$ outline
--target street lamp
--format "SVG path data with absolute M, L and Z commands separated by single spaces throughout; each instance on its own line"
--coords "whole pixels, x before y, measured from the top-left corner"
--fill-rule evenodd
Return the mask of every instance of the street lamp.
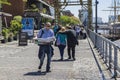
M 95 25 L 95 33 L 97 33 L 97 26 L 98 28 L 97 23 L 97 7 L 98 1 L 96 0 L 95 5 L 95 22 L 96 20 Z M 97 44 L 97 35 L 95 35 L 95 43 L 94 47 L 96 48 Z
M 98 28 L 97 21 L 97 6 L 99 2 L 96 0 L 95 5 L 95 31 L 97 34 L 97 26 Z

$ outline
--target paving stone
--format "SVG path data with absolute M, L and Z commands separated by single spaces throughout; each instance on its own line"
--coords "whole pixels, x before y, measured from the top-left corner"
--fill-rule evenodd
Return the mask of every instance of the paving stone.
M 46 62 L 46 57 L 42 68 L 42 73 L 39 73 L 37 67 L 38 69 L 39 62 L 38 55 L 38 51 L 39 47 L 36 44 L 32 43 L 28 43 L 28 46 L 18 46 L 18 42 L 16 41 L 15 41 L 11 43 L 4 44 L 0 44 L 0 80 L 101 80 L 101 76 L 99 70 L 97 66 L 91 50 L 87 41 L 87 39 L 83 40 L 80 40 L 79 46 L 76 47 L 76 61 L 69 60 L 65 60 L 68 58 L 67 53 L 66 47 L 64 55 L 64 61 L 58 61 L 59 58 L 60 60 L 60 56 L 59 51 L 57 47 L 54 47 L 54 55 L 52 59 L 51 66 L 51 71 L 53 72 L 47 73 L 45 72 Z

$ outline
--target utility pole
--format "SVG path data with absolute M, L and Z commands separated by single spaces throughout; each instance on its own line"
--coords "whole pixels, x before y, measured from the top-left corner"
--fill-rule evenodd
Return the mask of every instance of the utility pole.
M 97 19 L 98 15 L 97 17 L 97 9 L 98 1 L 96 0 L 95 5 L 95 18 L 96 16 L 95 21 L 96 21 L 95 24 L 95 31 L 97 34 L 97 27 L 98 29 L 97 21 L 98 17 Z
M 80 4 L 83 5 L 83 0 L 80 0 Z
M 92 0 L 88 0 L 87 3 L 88 1 L 88 29 L 92 29 L 92 24 L 91 26 L 92 22 Z
M 61 9 L 59 2 L 59 0 L 54 0 L 54 4 L 55 12 L 55 18 L 56 22 L 59 22 L 60 14 L 60 7 Z
M 97 34 L 97 29 L 98 25 L 97 24 L 97 18 L 98 20 L 97 16 L 98 18 L 97 13 L 97 9 L 98 1 L 96 0 L 95 3 L 95 22 L 96 20 L 95 25 L 95 31 Z M 97 45 L 97 36 L 95 34 L 95 46 L 94 47 L 98 46 Z
M 59 24 L 60 20 L 60 17 L 61 7 L 66 5 L 67 4 L 66 0 L 64 0 L 64 4 L 62 6 L 61 4 L 61 0 L 53 0 L 53 4 L 52 2 L 55 12 L 55 19 Z

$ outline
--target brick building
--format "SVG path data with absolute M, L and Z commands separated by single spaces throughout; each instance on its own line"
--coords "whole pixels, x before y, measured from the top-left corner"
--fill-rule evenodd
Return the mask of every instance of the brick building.
M 13 16 L 18 15 L 23 15 L 25 7 L 25 2 L 24 4 L 23 0 L 10 0 L 8 1 L 12 4 L 10 6 L 6 5 L 8 6 L 4 5 L 3 4 L 3 8 L 2 8 L 4 12 L 6 12 L 12 14 Z
M 25 14 L 28 9 L 30 9 L 32 4 L 35 4 L 39 11 L 37 13 L 41 16 L 43 16 L 41 18 L 45 17 L 43 18 L 49 18 L 54 19 L 54 8 L 50 6 L 50 5 L 45 2 L 41 0 L 27 0 L 28 2 L 27 3 L 23 1 L 27 1 L 25 0 L 7 0 L 12 4 L 10 6 L 6 5 L 3 5 L 2 10 L 5 12 L 12 14 L 12 17 L 7 17 L 7 20 L 8 26 L 10 22 L 13 17 L 18 15 L 25 16 L 26 16 L 26 14 Z M 34 17 L 35 18 L 35 17 L 36 16 L 36 18 L 39 18 L 38 16 L 35 15 L 35 16 L 33 14 L 33 16 L 28 15 L 30 17 Z M 32 14 L 33 13 L 34 14 L 33 12 L 31 13 L 30 14 Z
M 25 7 L 25 2 L 22 1 L 24 0 L 7 0 L 12 4 L 10 5 L 3 5 L 2 8 L 3 11 L 8 13 L 12 14 L 12 17 L 5 17 L 7 18 L 8 26 L 11 20 L 14 16 L 19 15 L 23 16 L 24 11 Z

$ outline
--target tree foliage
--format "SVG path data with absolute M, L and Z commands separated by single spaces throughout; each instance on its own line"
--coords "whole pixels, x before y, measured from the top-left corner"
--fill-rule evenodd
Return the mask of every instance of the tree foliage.
M 64 15 L 60 17 L 60 23 L 64 25 L 64 26 L 68 24 L 81 24 L 81 21 L 77 18 L 73 16 L 66 16 Z
M 12 4 L 7 1 L 9 0 L 0 0 L 0 4 L 3 4 L 10 5 Z
M 6 39 L 8 38 L 9 29 L 5 28 L 3 28 L 2 31 L 2 37 L 3 35 L 5 40 Z
M 14 35 L 16 35 L 19 31 L 20 29 L 21 31 L 22 26 L 21 22 L 22 18 L 21 16 L 14 16 L 13 20 L 11 20 L 10 24 L 10 28 Z

